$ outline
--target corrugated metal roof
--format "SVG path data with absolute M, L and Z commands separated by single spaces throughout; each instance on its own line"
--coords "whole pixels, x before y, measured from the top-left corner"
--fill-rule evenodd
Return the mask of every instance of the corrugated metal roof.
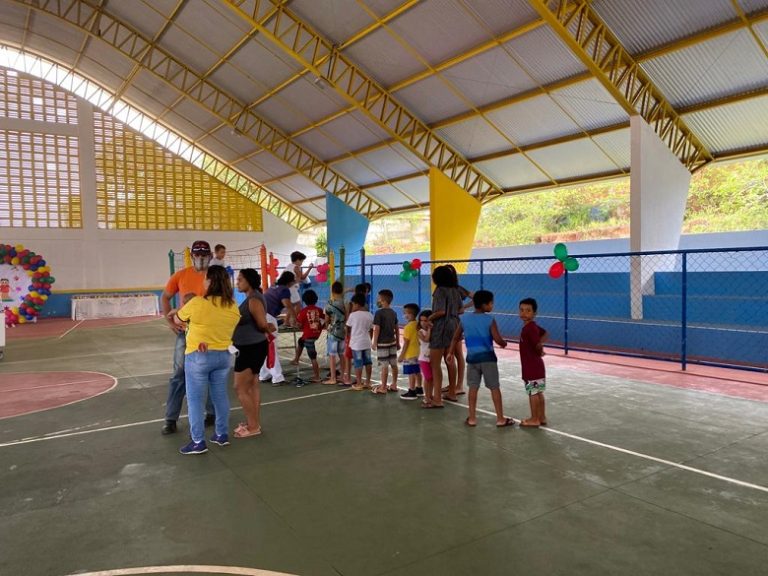
M 411 200 L 405 196 L 396 188 L 390 185 L 384 185 L 365 190 L 366 192 L 384 204 L 389 208 L 396 208 L 412 204 Z
M 644 52 L 656 47 L 737 18 L 730 0 L 699 0 L 693 1 L 645 0 L 641 3 L 634 0 L 595 0 L 590 4 L 626 49 L 632 54 Z
M 396 144 L 368 152 L 359 156 L 360 160 L 370 166 L 375 167 L 377 172 L 384 178 L 395 178 L 412 173 L 417 170 L 424 170 L 428 168 L 424 163 L 419 161 L 414 155 L 408 152 L 400 145 Z
M 303 118 L 304 126 L 333 114 L 347 107 L 346 101 L 333 89 L 326 86 L 325 82 L 313 82 L 312 75 L 305 75 L 270 98 L 279 100 L 281 104 L 292 109 L 292 113 Z
M 597 79 L 592 79 L 552 92 L 552 97 L 572 118 L 582 129 L 590 130 L 629 121 L 629 116 Z
M 424 58 L 431 64 L 436 64 L 447 58 L 464 51 L 477 44 L 490 39 L 490 33 L 469 15 L 456 0 L 424 0 L 413 8 L 393 21 L 389 27 L 400 36 Z
M 375 31 L 350 47 L 344 53 L 372 77 L 384 86 L 389 86 L 420 71 L 424 68 L 423 64 L 384 29 L 380 28 Z
M 682 107 L 714 99 L 768 85 L 768 61 L 749 32 L 745 30 L 739 30 L 730 34 L 719 36 L 709 41 L 667 54 L 641 64 L 652 80 L 674 107 Z
M 177 26 L 170 26 L 157 45 L 162 47 L 177 59 L 183 62 L 192 70 L 200 74 L 204 74 L 220 57 L 214 52 L 192 35 L 186 32 Z
M 214 53 L 220 56 L 227 53 L 251 28 L 245 21 L 239 18 L 230 10 L 218 6 L 214 3 L 202 2 L 186 2 L 173 21 L 173 27 L 182 29 L 188 34 L 196 38 Z
M 362 162 L 356 158 L 350 158 L 334 163 L 334 169 L 343 174 L 348 178 L 359 185 L 363 185 L 379 181 L 383 179 L 381 175 L 377 173 Z
M 429 200 L 429 180 L 427 176 L 420 176 L 418 177 L 398 182 L 394 184 L 394 187 L 415 200 L 418 203 L 427 203 Z
M 331 138 L 347 146 L 346 151 L 357 150 L 384 140 L 389 139 L 388 133 L 377 125 L 360 111 L 356 111 L 344 115 L 334 120 L 323 125 L 321 131 Z
M 503 48 L 497 47 L 467 60 L 442 72 L 443 77 L 450 81 L 454 85 L 476 106 L 482 106 L 534 88 L 538 85 L 533 78 L 516 63 Z
M 568 117 L 548 95 L 541 95 L 488 113 L 488 117 L 507 134 L 517 145 L 526 145 L 569 134 L 575 133 L 580 131 L 579 127 Z
M 618 166 L 628 170 L 631 163 L 630 130 L 629 128 L 622 129 L 594 136 L 593 139 L 597 144 L 613 161 Z
M 527 0 L 484 0 L 473 2 L 464 3 L 468 10 L 475 14 L 494 35 L 499 36 L 509 31 L 538 19 L 538 15 Z
M 113 2 L 109 7 L 109 12 L 145 35 L 151 38 L 162 28 L 166 20 L 163 14 L 168 14 L 173 8 L 173 4 L 169 8 L 163 7 L 161 3 L 152 2 L 151 4 L 146 4 L 143 0 L 140 2 Z
M 743 150 L 760 146 L 768 146 L 768 95 L 757 98 L 690 114 L 684 116 L 685 120 L 702 140 L 713 152 L 718 153 Z
M 343 154 L 346 150 L 341 144 L 331 139 L 320 129 L 313 129 L 296 137 L 296 141 L 309 150 L 322 160 L 326 160 Z
M 508 42 L 504 46 L 516 60 L 539 84 L 546 84 L 575 75 L 586 70 L 584 66 L 560 39 L 550 27 L 540 27 Z
M 265 89 L 260 89 L 252 95 L 249 101 L 255 101 L 262 93 L 267 91 L 266 87 L 271 87 L 279 85 L 299 71 L 301 67 L 294 61 L 281 58 L 275 55 L 276 47 L 266 47 L 258 41 L 258 35 L 255 40 L 244 45 L 228 60 L 236 67 L 255 82 L 263 85 Z
M 521 154 L 515 154 L 478 163 L 476 165 L 503 187 L 507 188 L 523 186 L 531 184 L 544 182 L 548 180 L 547 176 L 525 157 Z
M 468 104 L 447 87 L 443 80 L 436 76 L 432 76 L 426 79 L 413 84 L 397 92 L 396 98 L 423 121 L 430 123 L 464 112 L 469 108 Z
M 326 0 L 322 2 L 315 0 L 292 0 L 289 6 L 290 10 L 300 16 L 304 21 L 311 22 L 314 29 L 336 44 L 340 44 L 361 29 L 370 24 L 373 20 L 359 4 L 347 2 L 343 0 Z
M 589 139 L 580 140 L 530 151 L 529 156 L 554 178 L 563 179 L 588 176 L 615 171 L 616 167 L 611 159 L 607 156 Z
M 466 157 L 473 157 L 509 149 L 515 144 L 508 139 L 481 117 L 477 116 L 464 121 L 446 126 L 436 131 Z
M 768 9 L 768 0 L 740 0 L 740 4 L 743 10 L 748 14 L 759 12 Z

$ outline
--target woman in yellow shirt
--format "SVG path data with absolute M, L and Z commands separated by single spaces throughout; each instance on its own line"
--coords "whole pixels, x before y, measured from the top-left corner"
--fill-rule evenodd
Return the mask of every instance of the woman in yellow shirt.
M 186 391 L 189 415 L 191 442 L 180 449 L 181 454 L 200 454 L 207 451 L 204 433 L 204 411 L 207 392 L 211 396 L 216 414 L 215 433 L 210 439 L 213 443 L 224 446 L 229 444 L 228 430 L 229 406 L 227 383 L 232 364 L 229 348 L 232 344 L 232 334 L 240 318 L 240 313 L 233 296 L 233 290 L 229 276 L 224 267 L 215 265 L 208 268 L 204 283 L 205 295 L 193 298 L 177 312 L 177 317 L 184 322 L 189 322 L 189 330 L 187 334 L 184 366 L 186 377 Z

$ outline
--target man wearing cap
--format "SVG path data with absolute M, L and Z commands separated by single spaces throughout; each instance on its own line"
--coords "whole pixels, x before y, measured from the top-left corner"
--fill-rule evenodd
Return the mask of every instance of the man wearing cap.
M 193 243 L 190 251 L 193 266 L 182 269 L 172 275 L 168 281 L 161 297 L 161 303 L 163 314 L 171 329 L 176 335 L 176 340 L 173 361 L 173 374 L 169 381 L 169 391 L 166 407 L 165 423 L 162 429 L 162 434 L 171 434 L 176 432 L 178 419 L 180 414 L 186 390 L 185 385 L 184 356 L 186 345 L 186 332 L 169 317 L 172 308 L 171 301 L 177 293 L 183 296 L 190 293 L 200 296 L 205 295 L 204 282 L 212 256 L 209 242 L 197 240 Z M 209 396 L 206 408 L 205 425 L 211 425 L 215 419 L 212 403 Z

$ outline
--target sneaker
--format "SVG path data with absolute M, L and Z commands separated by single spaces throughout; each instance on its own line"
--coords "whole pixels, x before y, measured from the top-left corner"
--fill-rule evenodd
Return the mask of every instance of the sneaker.
M 415 390 L 417 397 L 423 397 L 424 395 L 423 387 L 417 387 Z
M 206 414 L 204 421 L 204 426 L 207 427 L 213 426 L 215 423 L 215 415 L 211 414 Z
M 220 435 L 213 435 L 210 439 L 211 442 L 220 446 L 226 446 L 230 444 L 228 434 L 224 434 Z
M 177 430 L 177 425 L 176 421 L 170 420 L 166 420 L 164 425 L 162 428 L 161 433 L 164 435 L 169 435 L 175 433 Z
M 400 395 L 400 399 L 403 400 L 415 400 L 418 398 L 416 390 L 408 390 L 408 391 Z
M 201 454 L 207 452 L 207 447 L 205 441 L 203 441 L 196 443 L 194 441 L 190 441 L 189 443 L 180 449 L 180 453 L 184 455 L 192 455 Z

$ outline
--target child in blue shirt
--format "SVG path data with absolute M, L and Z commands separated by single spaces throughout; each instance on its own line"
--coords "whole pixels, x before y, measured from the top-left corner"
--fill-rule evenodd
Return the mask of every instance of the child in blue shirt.
M 485 290 L 478 290 L 473 294 L 474 313 L 462 315 L 454 335 L 449 354 L 453 355 L 456 347 L 460 346 L 460 340 L 463 333 L 467 351 L 466 359 L 467 367 L 466 379 L 469 390 L 469 414 L 465 421 L 466 426 L 474 427 L 477 423 L 476 416 L 477 399 L 481 380 L 490 391 L 496 414 L 496 427 L 506 427 L 514 425 L 514 420 L 504 416 L 503 409 L 497 360 L 493 345 L 495 343 L 504 349 L 507 343 L 501 336 L 495 321 L 489 314 L 493 309 L 493 293 Z

